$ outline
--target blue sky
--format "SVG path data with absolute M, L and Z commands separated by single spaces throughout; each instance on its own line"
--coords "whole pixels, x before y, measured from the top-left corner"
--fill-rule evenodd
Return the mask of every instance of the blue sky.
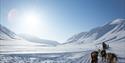
M 0 23 L 5 26 L 12 30 L 13 31 L 17 33 L 25 33 L 28 25 L 25 24 L 26 21 L 21 22 L 21 20 L 13 21 L 9 21 L 7 20 L 8 12 L 9 14 L 10 10 L 15 9 L 18 15 L 18 17 L 24 13 L 21 12 L 29 12 L 35 10 L 34 12 L 40 15 L 40 20 L 38 24 L 39 24 L 37 31 L 39 31 L 38 33 L 34 33 L 33 35 L 35 35 L 42 38 L 47 39 L 54 40 L 58 41 L 62 43 L 66 41 L 66 39 L 67 39 L 73 35 L 80 32 L 87 31 L 88 31 L 93 28 L 99 26 L 103 25 L 108 22 L 114 20 L 118 18 L 125 18 L 125 0 L 0 0 Z M 30 31 L 29 33 L 31 34 L 33 34 Z M 21 19 L 23 19 L 22 17 Z M 29 25 L 30 27 L 30 24 Z

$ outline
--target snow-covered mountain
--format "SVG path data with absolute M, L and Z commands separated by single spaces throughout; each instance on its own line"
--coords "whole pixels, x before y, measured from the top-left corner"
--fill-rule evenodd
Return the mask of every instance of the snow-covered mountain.
M 22 34 L 18 35 L 13 32 L 7 28 L 3 26 L 0 24 L 0 40 L 5 40 L 12 39 L 10 40 L 14 39 L 12 40 L 16 39 L 14 40 L 19 39 L 26 40 L 27 41 L 36 43 L 45 44 L 49 46 L 54 46 L 59 45 L 59 43 L 55 41 L 49 40 L 41 39 L 37 37 L 26 34 Z
M 41 46 L 44 44 L 33 43 L 25 40 L 18 36 L 13 32 L 11 31 L 7 28 L 1 25 L 0 26 L 0 52 L 3 53 L 1 52 L 6 52 L 11 51 L 12 52 L 17 51 L 21 51 L 26 49 L 28 49 L 26 50 L 31 49 L 37 46 Z
M 71 37 L 67 40 L 67 43 L 81 43 L 79 44 L 83 43 L 98 42 L 106 42 L 116 40 L 125 39 L 125 19 L 117 19 L 108 23 L 103 26 L 98 27 L 93 29 L 88 32 L 82 32 L 75 35 Z
M 29 38 L 29 41 L 25 39 L 24 40 L 24 36 L 23 38 L 19 36 L 7 28 L 2 25 L 0 25 L 0 53 L 12 53 L 10 52 L 14 53 L 15 51 L 15 53 L 20 52 L 20 53 L 25 52 L 36 52 L 36 49 L 39 53 L 39 51 L 42 52 L 48 51 L 48 48 L 50 48 L 50 49 L 54 46 L 58 44 L 55 40 L 55 43 L 54 41 L 44 40 L 30 36 L 26 36 L 29 37 L 27 39 Z M 30 42 L 33 41 L 35 42 Z M 30 40 L 31 39 L 33 40 Z M 38 43 L 39 42 L 41 43 Z
M 60 44 L 56 41 L 48 40 L 39 38 L 31 35 L 25 34 L 19 34 L 19 36 L 26 40 L 27 40 L 31 42 L 39 43 L 46 44 L 54 46 L 58 45 Z
M 5 27 L 0 24 L 0 40 L 5 39 L 15 39 L 19 38 L 15 33 Z

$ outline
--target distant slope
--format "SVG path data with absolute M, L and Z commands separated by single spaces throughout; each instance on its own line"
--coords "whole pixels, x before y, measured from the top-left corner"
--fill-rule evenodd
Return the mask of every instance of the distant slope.
M 54 48 L 53 46 L 57 45 L 59 43 L 53 42 L 55 41 L 44 40 L 30 36 L 27 37 L 37 42 L 26 41 L 28 40 L 23 39 L 23 38 L 18 36 L 18 35 L 11 31 L 7 28 L 1 25 L 0 26 L 0 53 L 4 53 L 2 54 L 7 53 L 15 53 L 20 52 L 18 53 L 27 52 L 35 52 L 33 53 L 41 51 L 39 52 L 44 52 L 48 51 L 46 52 L 50 51 L 47 49 L 50 48 L 50 50 Z M 41 42 L 42 41 L 44 42 Z M 39 43 L 40 42 L 42 43 Z
M 125 39 L 125 19 L 117 19 L 113 21 L 108 23 L 103 26 L 99 27 L 93 29 L 88 32 L 82 32 L 77 34 L 73 36 L 67 40 L 67 43 L 82 43 L 97 42 L 105 42 L 113 40 L 116 40 Z
M 24 41 L 24 39 L 30 42 L 40 43 L 41 44 L 45 44 L 51 46 L 55 46 L 60 44 L 56 41 L 49 40 L 41 39 L 40 38 L 29 35 L 25 34 L 21 34 L 20 36 L 16 34 L 7 28 L 3 26 L 0 24 L 0 40 L 14 39 L 23 39 Z
M 42 46 L 47 44 L 42 44 L 34 43 L 27 41 L 18 36 L 13 32 L 11 31 L 7 28 L 1 25 L 0 26 L 0 52 L 3 53 L 1 52 L 8 53 L 8 51 L 13 52 L 17 51 L 21 51 L 30 49 L 34 48 L 38 46 Z
M 0 24 L 0 39 L 16 39 L 20 37 L 16 36 L 16 34 L 10 30 Z
M 19 36 L 26 40 L 31 41 L 29 42 L 41 43 L 50 45 L 55 46 L 60 44 L 56 41 L 48 40 L 39 38 L 31 35 L 25 34 L 20 34 Z

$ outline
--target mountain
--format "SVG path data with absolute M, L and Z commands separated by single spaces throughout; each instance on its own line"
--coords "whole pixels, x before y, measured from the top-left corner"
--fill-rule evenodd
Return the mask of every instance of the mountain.
M 19 51 L 23 51 L 35 48 L 36 47 L 44 45 L 44 44 L 33 43 L 25 40 L 20 37 L 13 32 L 7 28 L 0 24 L 0 51 L 1 53 L 5 53 Z
M 16 34 L 7 28 L 3 26 L 0 24 L 0 37 L 1 41 L 3 39 L 15 39 L 19 38 Z
M 19 36 L 28 41 L 38 43 L 46 44 L 54 46 L 58 45 L 60 44 L 56 41 L 49 40 L 38 38 L 38 37 L 26 34 L 19 34 Z
M 87 32 L 82 32 L 75 35 L 71 37 L 67 40 L 67 43 L 81 43 L 79 44 L 84 43 L 99 42 L 106 42 L 110 41 L 115 40 L 125 39 L 125 19 L 117 19 L 108 23 L 103 26 L 97 27 Z
M 21 34 L 20 36 L 16 34 L 7 28 L 3 26 L 0 24 L 0 40 L 3 40 L 12 39 L 10 40 L 14 39 L 12 40 L 16 39 L 20 39 L 25 40 L 31 42 L 42 44 L 45 44 L 49 46 L 55 46 L 60 44 L 56 41 L 49 40 L 41 39 L 37 37 L 26 34 Z
M 6 54 L 11 53 L 28 53 L 32 52 L 36 53 L 36 52 L 40 53 L 45 52 L 50 52 L 50 50 L 54 51 L 56 51 L 52 49 L 54 48 L 55 50 L 56 48 L 52 46 L 57 46 L 55 45 L 60 44 L 55 41 L 46 40 L 37 38 L 38 37 L 30 36 L 26 35 L 27 38 L 23 39 L 25 38 L 18 35 L 2 25 L 0 25 L 0 54 L 3 54 L 1 53 L 5 54 L 8 53 Z

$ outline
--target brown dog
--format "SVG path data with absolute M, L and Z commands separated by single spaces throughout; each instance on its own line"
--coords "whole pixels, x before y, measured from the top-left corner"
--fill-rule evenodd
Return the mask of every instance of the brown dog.
M 117 58 L 116 54 L 112 53 L 107 53 L 106 56 L 107 63 L 117 63 Z
M 102 52 L 101 53 L 102 61 L 106 61 L 106 50 L 104 49 L 100 51 Z
M 98 51 L 93 51 L 91 54 L 91 63 L 98 63 Z

